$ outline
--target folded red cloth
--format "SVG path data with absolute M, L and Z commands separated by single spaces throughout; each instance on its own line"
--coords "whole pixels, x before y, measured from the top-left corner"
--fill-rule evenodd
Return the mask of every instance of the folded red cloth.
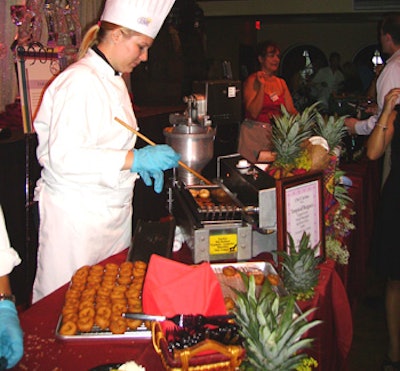
M 157 315 L 172 316 L 176 314 L 191 314 L 214 315 L 227 314 L 222 290 L 219 282 L 209 263 L 205 262 L 197 265 L 189 265 L 181 263 L 153 254 L 150 259 L 148 266 L 142 295 L 143 309 L 144 313 Z

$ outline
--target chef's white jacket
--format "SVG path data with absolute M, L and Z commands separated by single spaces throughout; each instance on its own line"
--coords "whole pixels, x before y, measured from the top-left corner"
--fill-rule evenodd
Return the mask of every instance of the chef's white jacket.
M 76 269 L 84 265 L 92 265 L 128 247 L 131 241 L 132 198 L 134 182 L 138 175 L 127 170 L 120 170 L 124 164 L 127 151 L 134 147 L 136 136 L 113 119 L 118 117 L 132 127 L 138 128 L 127 88 L 122 76 L 114 71 L 112 67 L 91 49 L 85 57 L 73 64 L 58 76 L 46 90 L 40 107 L 34 122 L 34 127 L 38 137 L 37 157 L 43 169 L 35 190 L 35 198 L 39 203 L 40 220 L 39 233 L 38 265 L 34 284 L 33 303 L 69 281 Z

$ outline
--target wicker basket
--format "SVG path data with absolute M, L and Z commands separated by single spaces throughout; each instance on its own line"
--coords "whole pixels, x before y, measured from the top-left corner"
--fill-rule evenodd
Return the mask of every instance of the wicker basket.
M 245 351 L 243 347 L 236 345 L 225 345 L 213 340 L 205 340 L 192 347 L 180 350 L 175 350 L 173 354 L 168 350 L 168 344 L 159 322 L 154 322 L 152 326 L 152 339 L 154 348 L 159 355 L 166 370 L 171 371 L 200 371 L 211 370 L 209 371 L 223 370 L 230 371 L 237 370 L 245 355 Z

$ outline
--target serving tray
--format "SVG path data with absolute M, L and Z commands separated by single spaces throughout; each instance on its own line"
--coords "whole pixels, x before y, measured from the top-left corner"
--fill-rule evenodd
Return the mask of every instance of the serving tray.
M 236 274 L 232 276 L 228 276 L 223 273 L 224 268 L 228 267 L 232 267 L 238 271 L 248 274 L 256 274 L 263 273 L 266 279 L 269 274 L 273 274 L 279 283 L 276 285 L 272 285 L 273 290 L 280 296 L 287 296 L 288 293 L 284 286 L 282 281 L 273 265 L 269 262 L 256 261 L 252 262 L 232 263 L 218 263 L 210 264 L 219 281 L 221 286 L 224 297 L 230 297 L 233 299 L 237 296 L 231 288 L 241 291 L 246 291 L 242 280 L 239 274 Z
M 60 328 L 62 323 L 62 315 L 60 315 L 55 332 L 56 338 L 67 341 L 72 341 L 88 339 L 92 340 L 99 339 L 150 339 L 152 335 L 150 330 L 143 324 L 135 330 L 128 330 L 123 334 L 113 334 L 111 331 L 103 330 L 94 326 L 91 332 L 84 333 L 80 332 L 74 335 L 63 335 L 59 333 Z
M 224 268 L 230 266 L 241 272 L 248 274 L 258 274 L 262 272 L 267 280 L 269 274 L 273 274 L 277 284 L 270 285 L 276 294 L 282 297 L 289 295 L 289 294 L 275 268 L 271 263 L 260 261 L 254 261 L 250 262 L 230 263 L 214 263 L 210 265 L 216 275 L 221 287 L 224 298 L 230 298 L 235 300 L 237 294 L 231 289 L 233 288 L 239 291 L 246 291 L 240 274 L 236 274 L 232 276 L 228 276 L 223 273 Z M 303 313 L 296 302 L 295 307 L 298 314 Z M 260 291 L 262 286 L 257 284 L 256 288 L 256 292 Z
M 66 333 L 62 330 L 64 309 L 71 309 L 73 314 L 77 314 L 80 310 L 84 311 L 87 307 L 95 309 L 97 305 L 109 307 L 111 314 L 122 316 L 121 312 L 128 311 L 129 298 L 136 303 L 131 305 L 141 306 L 141 295 L 147 264 L 142 261 L 127 261 L 118 265 L 112 263 L 103 265 L 99 264 L 92 266 L 84 266 L 78 269 L 72 277 L 69 287 L 65 295 L 64 305 L 59 317 L 55 332 L 56 338 L 63 340 L 104 339 L 147 339 L 151 338 L 151 331 L 150 326 L 146 327 L 144 320 L 139 327 L 134 326 L 130 328 L 127 322 L 124 333 L 120 333 L 119 329 L 114 333 L 108 328 L 102 328 L 95 323 L 89 331 L 79 331 L 76 320 L 71 320 L 72 324 L 76 326 L 76 332 L 73 334 Z M 96 290 L 105 289 L 100 295 Z M 134 310 L 141 312 L 141 308 L 138 307 Z M 117 306 L 114 312 L 113 305 Z

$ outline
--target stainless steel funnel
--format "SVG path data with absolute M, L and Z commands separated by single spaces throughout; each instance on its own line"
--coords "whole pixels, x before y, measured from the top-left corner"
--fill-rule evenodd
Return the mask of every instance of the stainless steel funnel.
M 164 135 L 166 139 L 166 143 L 181 155 L 181 160 L 193 169 L 200 173 L 207 164 L 213 157 L 214 149 L 214 142 L 216 130 L 210 126 L 206 127 L 195 124 L 188 124 L 169 127 L 164 129 Z M 199 184 L 200 180 L 186 169 L 179 165 L 178 172 L 178 177 L 184 184 L 189 185 Z

